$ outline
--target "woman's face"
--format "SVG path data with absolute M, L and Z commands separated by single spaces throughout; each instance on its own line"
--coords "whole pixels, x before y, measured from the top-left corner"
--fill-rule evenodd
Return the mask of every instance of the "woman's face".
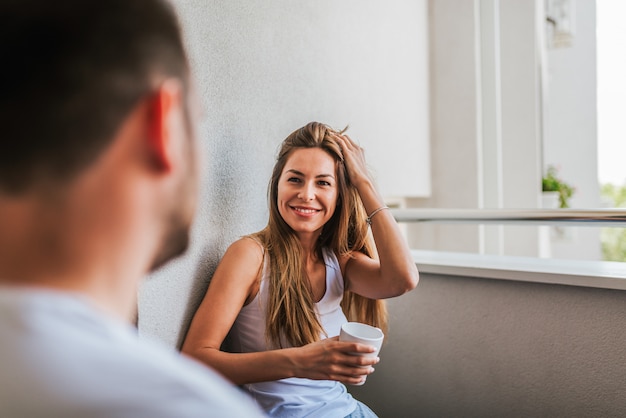
M 278 182 L 277 204 L 279 212 L 286 223 L 301 236 L 312 233 L 316 238 L 320 233 L 323 226 L 333 215 L 336 207 L 338 192 L 334 160 L 327 152 L 319 148 L 301 148 L 293 151 L 287 160 Z

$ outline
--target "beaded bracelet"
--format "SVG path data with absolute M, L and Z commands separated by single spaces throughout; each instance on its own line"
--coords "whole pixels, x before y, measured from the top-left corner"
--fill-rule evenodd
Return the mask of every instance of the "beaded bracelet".
M 372 220 L 372 219 L 378 212 L 383 210 L 385 209 L 389 209 L 389 207 L 387 206 L 383 206 L 376 209 L 366 218 L 366 223 L 371 226 Z

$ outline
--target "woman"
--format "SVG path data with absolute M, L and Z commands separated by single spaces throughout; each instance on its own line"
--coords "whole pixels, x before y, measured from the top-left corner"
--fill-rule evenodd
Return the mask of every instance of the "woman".
M 379 360 L 350 354 L 374 352 L 371 346 L 337 341 L 341 325 L 349 320 L 369 323 L 384 329 L 386 325 L 386 310 L 382 299 L 400 295 L 414 288 L 418 281 L 418 272 L 399 228 L 368 175 L 363 150 L 348 137 L 320 123 L 312 122 L 288 136 L 282 144 L 269 186 L 270 214 L 268 224 L 263 230 L 239 240 L 230 246 L 216 270 L 204 299 L 194 317 L 183 347 L 183 351 L 216 369 L 236 384 L 244 386 L 270 416 L 321 416 L 325 417 L 376 416 L 366 406 L 353 399 L 344 385 L 361 383 Z M 220 349 L 228 334 L 232 353 Z M 378 250 L 373 252 L 371 235 Z

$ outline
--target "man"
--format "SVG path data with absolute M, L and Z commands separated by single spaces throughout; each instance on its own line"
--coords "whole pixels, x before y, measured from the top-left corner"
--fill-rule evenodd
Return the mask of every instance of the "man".
M 188 67 L 178 25 L 170 7 L 158 0 L 17 0 L 1 0 L 0 5 L 0 75 L 0 291 L 0 417 L 190 417 L 213 416 L 246 417 L 262 416 L 252 401 L 212 371 L 176 353 L 139 339 L 128 321 L 134 311 L 137 286 L 146 273 L 185 251 L 196 201 L 196 169 Z

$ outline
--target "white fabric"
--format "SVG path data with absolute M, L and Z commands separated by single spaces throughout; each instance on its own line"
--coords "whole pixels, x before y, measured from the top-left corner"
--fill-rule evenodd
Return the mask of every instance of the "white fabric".
M 0 287 L 0 417 L 114 418 L 119 417 L 258 417 L 263 415 L 247 395 L 201 364 L 184 358 L 176 351 L 139 338 L 134 328 L 120 321 L 106 317 L 78 295 L 52 291 L 29 290 Z
M 245 387 L 264 410 L 272 417 L 345 417 L 356 409 L 356 403 L 343 384 L 335 381 L 324 381 L 295 378 L 244 385 Z M 267 275 L 269 266 L 265 263 L 260 289 L 255 299 L 241 310 L 231 330 L 231 347 L 234 352 L 258 352 L 268 350 L 265 335 L 265 311 L 267 304 L 268 290 Z M 323 250 L 323 254 L 326 267 L 326 291 L 323 297 L 316 305 L 321 323 L 329 337 L 338 336 L 343 323 L 347 320 L 340 306 L 344 290 L 344 282 L 336 256 L 332 251 Z M 320 338 L 327 338 L 324 334 Z

